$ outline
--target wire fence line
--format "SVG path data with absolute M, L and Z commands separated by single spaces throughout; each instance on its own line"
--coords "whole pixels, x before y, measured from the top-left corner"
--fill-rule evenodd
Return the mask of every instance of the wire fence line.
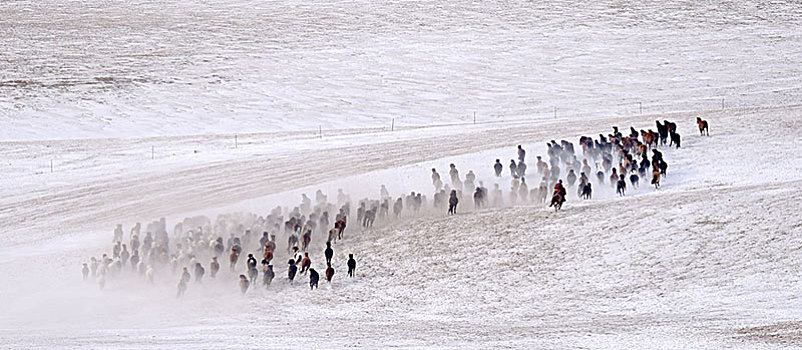
M 761 104 L 735 99 L 729 100 L 725 97 L 712 97 L 697 100 L 693 103 L 683 103 L 679 104 L 637 101 L 633 99 L 612 104 L 593 112 L 588 112 L 575 107 L 563 107 L 553 106 L 549 109 L 530 110 L 525 114 L 507 115 L 490 113 L 486 115 L 473 111 L 462 113 L 450 118 L 444 115 L 442 123 L 428 123 L 424 124 L 404 123 L 405 116 L 391 117 L 387 126 L 367 125 L 363 127 L 356 126 L 351 128 L 327 129 L 321 124 L 316 130 L 301 130 L 282 132 L 263 132 L 222 134 L 218 135 L 214 145 L 206 145 L 216 148 L 227 148 L 245 151 L 249 145 L 262 143 L 271 135 L 283 135 L 290 138 L 306 139 L 315 138 L 322 139 L 327 136 L 384 132 L 455 126 L 481 125 L 511 123 L 534 123 L 553 120 L 642 115 L 654 115 L 734 110 L 754 108 L 777 108 L 797 106 L 801 104 L 793 100 L 783 104 Z M 34 174 L 58 173 L 63 163 L 56 158 L 51 158 L 36 169 L 32 169 Z M 165 156 L 156 145 L 152 144 L 143 150 L 143 159 L 156 160 Z M 137 153 L 136 149 L 128 149 L 125 153 Z M 181 156 L 172 152 L 168 150 L 169 156 Z M 197 149 L 186 155 L 202 152 Z M 795 142 L 802 143 L 802 137 L 798 137 Z M 154 139 L 169 139 L 169 137 L 154 137 Z M 170 149 L 177 148 L 174 144 Z M 230 139 L 228 143 L 224 139 Z

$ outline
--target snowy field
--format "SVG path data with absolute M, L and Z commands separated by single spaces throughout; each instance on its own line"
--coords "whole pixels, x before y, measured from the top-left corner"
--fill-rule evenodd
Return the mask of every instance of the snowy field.
M 137 278 L 112 280 L 101 293 L 94 283 L 81 281 L 79 267 L 88 257 L 108 250 L 113 223 L 146 222 L 164 214 L 170 223 L 189 215 L 250 211 L 264 213 L 277 204 L 297 203 L 298 193 L 324 189 L 331 196 L 341 187 L 355 196 L 376 195 L 383 182 L 395 197 L 412 189 L 431 192 L 428 168 L 455 163 L 464 171 L 471 169 L 488 185 L 495 183 L 490 167 L 493 158 L 514 158 L 514 144 L 523 143 L 533 155 L 544 152 L 546 140 L 608 131 L 607 125 L 651 127 L 654 116 L 562 124 L 541 123 L 509 128 L 502 125 L 427 138 L 425 134 L 405 140 L 404 132 L 374 134 L 371 148 L 330 148 L 322 147 L 308 163 L 311 179 L 298 178 L 279 167 L 259 167 L 259 155 L 186 170 L 177 169 L 122 181 L 115 178 L 79 186 L 51 187 L 52 200 L 4 201 L 4 210 L 18 210 L 27 220 L 4 218 L 4 241 L 15 243 L 0 252 L 3 300 L 14 300 L 0 319 L 0 338 L 12 347 L 228 347 L 398 347 L 635 348 L 794 348 L 802 345 L 797 326 L 802 313 L 798 300 L 802 220 L 796 215 L 802 181 L 801 106 L 658 116 L 677 121 L 686 141 L 680 150 L 663 149 L 671 168 L 659 192 L 645 185 L 621 199 L 606 188 L 597 188 L 595 200 L 581 202 L 573 195 L 559 214 L 539 205 L 469 212 L 449 218 L 440 212 L 388 222 L 360 232 L 355 225 L 346 240 L 335 245 L 341 275 L 345 253 L 354 252 L 360 260 L 356 279 L 336 278 L 334 283 L 311 292 L 302 284 L 291 287 L 278 280 L 270 291 L 258 289 L 241 298 L 231 276 L 191 287 L 184 299 L 176 299 L 171 276 L 151 287 Z M 699 114 L 711 121 L 711 138 L 698 137 L 692 119 Z M 238 174 L 250 169 L 258 179 L 240 187 Z M 333 167 L 342 168 L 327 180 L 311 175 Z M 274 147 L 273 159 L 300 152 Z M 340 138 L 340 143 L 359 143 L 364 134 Z M 471 146 L 477 137 L 484 139 L 480 146 Z M 312 244 L 322 250 L 320 239 Z
M 802 8 L 797 1 L 638 1 L 465 1 L 321 1 L 205 0 L 201 1 L 155 0 L 113 1 L 18 0 L 0 2 L 0 121 L 0 140 L 159 136 L 195 134 L 375 127 L 389 127 L 394 117 L 398 126 L 472 121 L 474 111 L 479 120 L 549 118 L 556 115 L 579 117 L 647 113 L 715 109 L 724 104 L 731 107 L 802 104 L 799 58 L 802 54 Z
M 685 348 L 790 349 L 802 347 L 802 218 L 799 214 L 802 186 L 802 6 L 792 1 L 637 2 L 407 1 L 99 1 L 0 1 L 0 7 L 0 225 L 0 348 L 387 348 Z M 290 287 L 285 280 L 287 251 L 276 255 L 276 280 L 268 291 L 256 285 L 243 297 L 226 267 L 218 279 L 190 285 L 184 298 L 175 298 L 176 275 L 160 271 L 153 286 L 132 275 L 109 280 L 104 289 L 81 279 L 80 264 L 111 249 L 112 230 L 119 222 L 125 229 L 165 217 L 169 227 L 188 216 L 239 213 L 267 214 L 275 206 L 291 207 L 320 188 L 331 198 L 342 188 L 354 199 L 377 196 L 383 183 L 394 198 L 415 191 L 431 196 L 430 168 L 436 167 L 445 180 L 449 163 L 455 163 L 463 175 L 471 169 L 487 187 L 509 188 L 509 173 L 496 180 L 491 171 L 496 157 L 506 166 L 520 143 L 527 150 L 530 169 L 548 141 L 611 133 L 611 127 L 653 129 L 655 119 L 677 121 L 683 148 L 661 147 L 670 166 L 660 191 L 644 184 L 621 199 L 609 187 L 597 186 L 592 201 L 579 200 L 573 188 L 563 210 L 557 213 L 538 203 L 474 211 L 464 202 L 455 217 L 436 210 L 379 222 L 372 229 L 361 229 L 351 220 L 345 240 L 335 243 L 335 281 L 311 292 L 303 282 Z M 313 268 L 323 271 L 323 237 L 312 241 Z M 698 115 L 711 122 L 711 137 L 699 137 L 694 121 Z M 347 253 L 358 257 L 357 277 L 345 278 Z M 286 237 L 278 235 L 279 252 L 286 248 Z

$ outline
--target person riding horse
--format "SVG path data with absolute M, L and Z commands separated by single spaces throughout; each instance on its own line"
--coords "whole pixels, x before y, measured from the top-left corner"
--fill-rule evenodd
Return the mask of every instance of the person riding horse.
M 562 183 L 563 182 L 561 178 L 555 186 L 554 190 L 554 194 L 558 194 L 562 197 L 563 201 L 565 200 L 566 192 L 566 190 Z
M 559 210 L 565 201 L 566 195 L 566 190 L 562 183 L 562 178 L 555 185 L 554 189 L 554 193 L 552 197 L 551 204 L 548 206 L 550 207 L 554 206 L 556 210 Z

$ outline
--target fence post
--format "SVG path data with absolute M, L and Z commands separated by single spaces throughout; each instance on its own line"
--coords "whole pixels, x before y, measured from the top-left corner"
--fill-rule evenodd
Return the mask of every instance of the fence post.
M 319 136 L 322 140 L 322 125 L 319 125 Z
M 394 131 L 394 118 L 392 118 L 391 125 L 391 131 Z
M 234 135 L 235 139 L 235 149 L 238 148 L 238 135 L 236 134 Z
M 153 144 L 151 148 L 152 154 L 152 159 L 155 159 L 155 152 Z
M 475 126 L 476 122 L 476 112 L 473 112 L 473 123 Z
M 725 100 L 723 97 L 721 100 L 722 110 L 726 109 L 725 108 Z
M 53 173 L 53 161 L 51 158 L 50 163 L 50 173 Z

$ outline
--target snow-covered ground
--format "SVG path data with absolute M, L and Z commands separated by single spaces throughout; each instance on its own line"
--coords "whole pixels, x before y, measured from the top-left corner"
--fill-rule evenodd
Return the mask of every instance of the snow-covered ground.
M 0 298 L 11 301 L 0 317 L 0 340 L 12 348 L 65 347 L 161 348 L 165 347 L 284 348 L 376 347 L 657 348 L 792 348 L 800 346 L 797 323 L 802 314 L 798 299 L 802 220 L 797 215 L 802 179 L 801 106 L 651 116 L 468 127 L 362 132 L 303 143 L 307 149 L 295 151 L 293 138 L 268 146 L 253 145 L 191 154 L 200 157 L 213 153 L 209 161 L 189 161 L 178 155 L 161 158 L 159 166 L 130 169 L 124 164 L 89 166 L 86 183 L 80 182 L 81 167 L 60 169 L 68 182 L 54 186 L 47 180 L 25 180 L 31 188 L 3 199 L 4 246 L 0 251 Z M 355 225 L 345 241 L 336 244 L 335 267 L 340 273 L 333 284 L 311 292 L 302 284 L 291 287 L 277 280 L 273 289 L 240 296 L 230 276 L 190 288 L 185 298 L 175 299 L 170 274 L 152 288 L 136 278 L 111 280 L 104 291 L 80 280 L 79 263 L 108 249 L 113 223 L 134 224 L 166 216 L 170 225 L 185 216 L 243 211 L 264 213 L 277 204 L 292 205 L 300 193 L 322 188 L 332 197 L 340 187 L 357 197 L 377 194 L 379 185 L 386 184 L 394 197 L 412 190 L 432 192 L 428 169 L 454 163 L 464 172 L 471 168 L 488 187 L 495 183 L 490 167 L 494 158 L 514 159 L 514 145 L 523 143 L 531 158 L 545 150 L 545 141 L 609 132 L 609 125 L 651 127 L 655 118 L 675 120 L 684 139 L 683 149 L 664 149 L 670 172 L 658 192 L 645 185 L 623 199 L 600 187 L 591 202 L 571 198 L 559 214 L 539 205 L 461 213 L 451 218 L 440 212 L 381 224 L 374 229 L 357 232 Z M 359 260 L 357 279 L 344 279 L 344 256 L 354 252 Z M 698 114 L 711 121 L 711 137 L 699 137 L 693 121 Z M 99 140 L 73 140 L 77 153 Z M 102 140 L 115 148 L 140 141 Z M 184 142 L 162 140 L 182 150 Z M 131 156 L 122 155 L 120 163 L 128 163 Z M 323 256 L 313 257 L 318 268 Z M 286 272 L 277 264 L 278 277 Z M 508 187 L 509 176 L 499 182 Z
M 794 1 L 623 2 L 615 1 L 352 1 L 172 0 L 100 1 L 23 0 L 0 2 L 0 261 L 0 348 L 490 348 L 802 348 L 802 277 L 802 219 L 798 213 L 802 196 L 802 8 Z M 265 215 L 273 206 L 296 206 L 301 194 L 323 189 L 331 199 L 341 187 L 354 199 L 377 195 L 383 183 L 394 197 L 418 190 L 431 198 L 430 168 L 436 167 L 445 179 L 448 163 L 455 163 L 463 174 L 472 169 L 487 187 L 509 188 L 509 175 L 497 180 L 491 174 L 494 158 L 507 165 L 519 143 L 527 149 L 530 169 L 548 141 L 610 133 L 612 126 L 654 129 L 654 119 L 676 121 L 683 136 L 683 149 L 663 149 L 670 168 L 659 192 L 645 185 L 621 199 L 601 185 L 590 202 L 571 196 L 560 213 L 534 204 L 473 211 L 463 202 L 458 216 L 429 211 L 361 230 L 352 222 L 345 240 L 335 245 L 335 282 L 315 290 L 285 284 L 286 266 L 276 263 L 277 279 L 270 290 L 255 289 L 241 297 L 229 272 L 200 286 L 191 284 L 186 297 L 175 299 L 175 276 L 159 272 L 152 287 L 136 277 L 111 278 L 103 291 L 80 278 L 81 263 L 110 249 L 112 228 L 167 217 L 168 227 L 188 216 L 247 212 Z M 356 279 L 345 279 L 345 256 L 354 252 L 359 262 Z M 711 137 L 699 137 L 694 120 L 698 115 L 711 122 Z M 322 270 L 322 238 L 313 239 L 313 267 Z M 279 236 L 279 252 L 287 240 Z
M 637 2 L 560 0 L 556 1 L 372 1 L 154 0 L 81 2 L 57 0 L 22 0 L 0 2 L 0 124 L 0 139 L 9 140 L 152 136 L 340 128 L 389 127 L 394 117 L 397 124 L 408 125 L 471 121 L 475 112 L 478 120 L 549 118 L 556 115 L 579 117 L 649 113 L 720 108 L 722 103 L 730 107 L 802 104 L 799 58 L 802 54 L 802 8 L 795 1 L 641 1 Z

